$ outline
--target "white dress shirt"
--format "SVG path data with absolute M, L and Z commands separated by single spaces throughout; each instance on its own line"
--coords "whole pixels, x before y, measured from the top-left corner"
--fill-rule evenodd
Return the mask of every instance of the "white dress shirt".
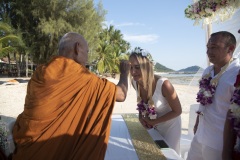
M 228 67 L 219 80 L 218 83 L 215 94 L 213 98 L 213 103 L 208 105 L 204 106 L 200 104 L 200 108 L 201 107 L 203 111 L 203 115 L 199 115 L 199 123 L 197 131 L 195 137 L 196 135 L 197 140 L 204 145 L 205 145 L 217 150 L 222 150 L 223 146 L 223 135 L 224 125 L 226 117 L 227 111 L 229 110 L 230 104 L 230 100 L 233 94 L 235 88 L 234 85 L 236 78 L 237 75 L 240 68 L 239 59 L 235 59 Z M 211 75 L 214 79 L 214 72 L 212 69 L 213 66 L 209 66 L 209 67 L 205 69 L 203 75 L 207 74 L 211 71 Z

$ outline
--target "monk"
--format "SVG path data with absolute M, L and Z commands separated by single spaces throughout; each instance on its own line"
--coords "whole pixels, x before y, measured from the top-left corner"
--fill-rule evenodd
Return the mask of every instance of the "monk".
M 16 149 L 13 155 L 13 159 L 18 160 L 86 160 L 102 160 L 104 159 L 110 132 L 111 116 L 115 101 L 121 102 L 125 100 L 128 88 L 128 77 L 130 66 L 127 61 L 122 61 L 120 65 L 120 79 L 117 85 L 114 84 L 105 79 L 101 79 L 89 71 L 85 66 L 88 60 L 88 46 L 86 41 L 80 34 L 70 32 L 64 35 L 61 39 L 59 45 L 59 55 L 53 58 L 46 64 L 38 67 L 32 76 L 28 84 L 25 101 L 24 110 L 18 117 L 13 129 L 13 135 L 16 145 Z

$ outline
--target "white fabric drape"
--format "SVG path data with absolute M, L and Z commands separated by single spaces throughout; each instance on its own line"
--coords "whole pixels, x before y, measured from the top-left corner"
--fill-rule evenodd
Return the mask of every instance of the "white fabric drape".
M 226 21 L 219 23 L 214 23 L 212 26 L 212 32 L 223 31 L 228 31 L 230 32 L 236 37 L 237 43 L 235 51 L 233 55 L 234 58 L 240 58 L 240 33 L 238 33 L 238 31 L 240 28 L 240 9 L 238 9 L 232 17 L 232 18 Z

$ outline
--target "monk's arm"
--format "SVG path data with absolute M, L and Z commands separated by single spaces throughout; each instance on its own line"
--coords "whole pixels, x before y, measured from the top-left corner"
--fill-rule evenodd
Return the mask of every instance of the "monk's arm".
M 120 78 L 118 83 L 116 87 L 116 100 L 117 102 L 121 102 L 125 101 L 127 95 L 128 87 L 128 76 L 130 68 L 130 66 L 129 62 L 125 60 L 124 62 L 124 60 L 120 62 Z
M 128 74 L 122 73 L 121 72 L 119 81 L 116 87 L 117 88 L 116 91 L 116 100 L 117 102 L 121 102 L 125 101 L 127 95 L 128 87 Z

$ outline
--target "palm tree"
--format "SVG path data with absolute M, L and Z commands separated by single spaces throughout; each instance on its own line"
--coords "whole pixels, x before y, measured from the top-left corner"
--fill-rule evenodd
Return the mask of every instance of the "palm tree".
M 18 76 L 20 76 L 20 72 L 16 57 L 16 55 L 18 52 L 19 47 L 23 48 L 24 45 L 21 36 L 18 34 L 12 34 L 14 33 L 14 29 L 12 29 L 12 27 L 6 23 L 2 22 L 0 22 L 0 56 L 7 56 L 8 58 L 8 62 L 10 66 L 10 53 L 14 53 L 14 58 L 16 62 L 18 74 Z
M 102 41 L 101 41 L 97 49 L 97 52 L 99 56 L 97 62 L 97 69 L 100 74 L 102 74 L 108 72 L 112 72 L 112 67 L 114 63 L 113 61 L 111 51 L 112 53 L 112 47 L 106 43 Z
M 114 73 L 119 73 L 119 69 L 118 67 L 121 59 L 128 59 L 128 56 L 124 53 L 130 48 L 130 44 L 124 40 L 120 30 L 114 29 L 114 26 L 110 25 L 110 27 L 103 30 L 99 35 L 99 37 L 100 41 L 101 41 L 97 50 L 98 56 L 97 64 L 97 68 L 100 73 L 107 73 L 105 72 Z

